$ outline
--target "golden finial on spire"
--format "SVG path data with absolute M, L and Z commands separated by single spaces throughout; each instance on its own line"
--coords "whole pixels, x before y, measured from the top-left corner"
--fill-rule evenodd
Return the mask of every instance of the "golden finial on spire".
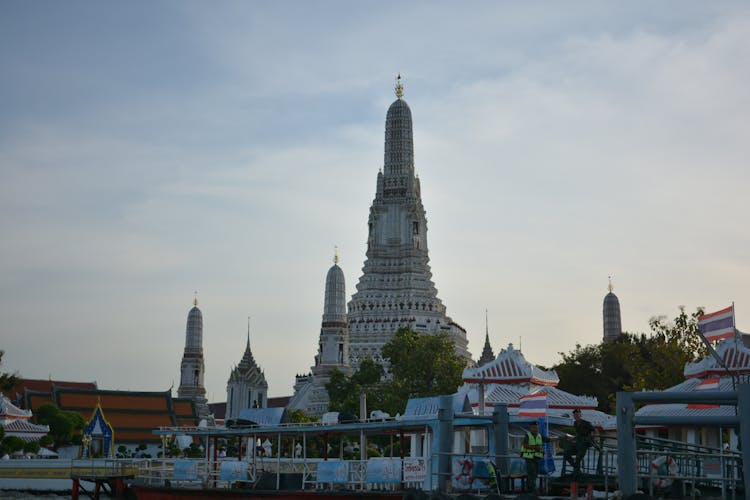
M 193 303 L 197 308 L 198 302 L 197 294 L 198 294 L 197 290 L 195 291 L 194 292 L 194 299 Z
M 334 264 L 338 264 L 339 261 L 338 248 L 339 247 L 335 246 L 334 257 Z
M 609 292 L 612 293 L 613 291 L 612 281 L 612 277 L 611 275 L 607 277 L 609 281 L 608 288 Z
M 399 73 L 396 80 L 395 93 L 396 97 L 399 99 L 403 98 L 404 92 L 404 87 L 401 81 L 401 77 L 400 73 Z

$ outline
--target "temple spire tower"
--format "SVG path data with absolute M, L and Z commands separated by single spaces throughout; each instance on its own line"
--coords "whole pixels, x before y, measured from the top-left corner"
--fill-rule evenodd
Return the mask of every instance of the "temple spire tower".
M 620 305 L 618 297 L 613 293 L 613 289 L 611 276 L 609 276 L 608 293 L 605 297 L 603 303 L 603 342 L 613 342 L 622 334 Z
M 189 311 L 187 320 L 185 348 L 181 364 L 181 371 L 180 384 L 178 390 L 178 397 L 190 398 L 194 401 L 199 418 L 203 419 L 209 417 L 209 412 L 204 384 L 204 377 L 205 369 L 202 345 L 203 329 L 202 313 L 198 306 L 197 292 L 195 292 L 193 306 Z
M 348 305 L 348 315 L 350 338 L 350 363 L 355 369 L 364 358 L 372 358 L 378 362 L 382 361 L 380 350 L 399 328 L 409 326 L 416 331 L 426 333 L 448 333 L 458 353 L 470 362 L 465 330 L 446 315 L 446 309 L 438 297 L 429 265 L 426 216 L 421 199 L 420 179 L 415 176 L 412 118 L 411 110 L 404 99 L 404 87 L 399 74 L 395 87 L 396 100 L 388 108 L 385 125 L 384 167 L 377 175 L 376 192 L 369 214 L 366 258 L 356 290 Z
M 489 338 L 488 328 L 488 324 L 487 309 L 485 316 L 486 333 L 485 342 L 481 356 L 477 363 L 477 366 L 482 366 L 494 360 L 495 356 L 492 350 Z
M 349 333 L 346 309 L 346 294 L 344 273 L 338 264 L 339 260 L 337 249 L 333 261 L 333 266 L 328 270 L 325 282 L 324 303 L 323 312 L 318 344 L 318 348 L 310 374 L 297 376 L 295 382 L 295 393 L 287 408 L 301 410 L 310 415 L 321 415 L 328 410 L 329 398 L 325 386 L 330 381 L 330 376 L 334 370 L 339 370 L 347 376 L 351 375 L 353 371 L 349 363 Z

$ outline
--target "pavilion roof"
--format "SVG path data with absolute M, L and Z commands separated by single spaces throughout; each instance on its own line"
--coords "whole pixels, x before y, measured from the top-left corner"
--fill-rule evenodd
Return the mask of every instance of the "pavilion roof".
M 33 412 L 27 410 L 23 410 L 15 406 L 5 394 L 0 394 L 0 421 L 12 419 L 21 419 L 26 420 L 30 418 Z
M 38 425 L 31 423 L 24 419 L 16 419 L 3 423 L 2 426 L 6 436 L 16 436 L 25 441 L 36 441 L 49 432 L 49 427 L 46 425 Z
M 482 382 L 492 384 L 514 384 L 522 382 L 528 382 L 539 385 L 556 386 L 559 382 L 559 378 L 554 370 L 545 370 L 527 361 L 520 350 L 513 349 L 513 344 L 509 344 L 507 349 L 502 349 L 494 360 L 480 366 L 470 367 L 465 369 L 462 376 L 464 382 L 473 383 Z
M 726 366 L 728 370 L 737 374 L 750 373 L 750 349 L 737 337 L 721 340 L 715 348 L 717 354 Z M 701 378 L 713 375 L 721 376 L 726 374 L 726 371 L 711 354 L 697 362 L 693 363 L 687 363 L 684 369 L 684 374 L 686 378 Z

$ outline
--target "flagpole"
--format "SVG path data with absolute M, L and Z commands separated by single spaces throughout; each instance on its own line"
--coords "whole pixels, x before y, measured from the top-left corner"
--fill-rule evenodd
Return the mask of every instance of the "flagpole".
M 699 326 L 697 333 L 702 341 L 705 345 L 709 352 L 715 359 L 719 365 L 724 369 L 731 378 L 733 386 L 733 391 L 736 391 L 736 387 L 735 374 L 731 372 L 724 362 L 722 358 L 718 354 L 713 347 L 711 343 L 700 330 Z M 733 328 L 735 332 L 735 338 L 737 337 L 736 330 L 734 326 L 734 302 L 732 305 L 732 318 Z M 699 322 L 700 324 L 700 317 Z

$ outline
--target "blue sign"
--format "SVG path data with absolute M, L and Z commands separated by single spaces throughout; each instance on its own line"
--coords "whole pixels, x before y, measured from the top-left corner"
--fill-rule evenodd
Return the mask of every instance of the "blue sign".
M 318 462 L 317 469 L 317 483 L 348 483 L 348 462 L 339 460 L 330 460 Z
M 177 481 L 184 480 L 198 480 L 198 461 L 190 460 L 175 460 L 174 466 L 173 479 Z
M 412 398 L 407 401 L 407 405 L 404 413 L 403 418 L 423 418 L 428 419 L 433 418 L 437 418 L 439 407 L 439 396 L 433 397 Z M 455 414 L 472 412 L 470 403 L 466 394 L 454 394 L 452 406 Z
M 244 461 L 223 461 L 221 464 L 219 479 L 222 481 L 242 481 L 247 480 L 248 462 Z
M 401 483 L 401 473 L 402 466 L 400 458 L 374 458 L 367 461 L 366 478 L 366 482 L 371 483 Z

